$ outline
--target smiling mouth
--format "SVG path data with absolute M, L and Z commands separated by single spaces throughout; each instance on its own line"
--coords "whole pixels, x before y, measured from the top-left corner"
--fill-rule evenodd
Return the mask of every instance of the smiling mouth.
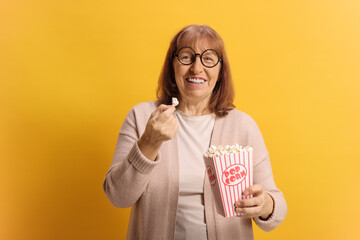
M 186 78 L 186 82 L 187 81 L 191 83 L 197 84 L 201 84 L 207 81 L 203 80 L 205 79 L 193 78 Z

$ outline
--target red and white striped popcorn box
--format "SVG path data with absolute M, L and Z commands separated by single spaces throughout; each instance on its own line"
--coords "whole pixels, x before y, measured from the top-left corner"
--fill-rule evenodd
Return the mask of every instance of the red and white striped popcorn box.
M 222 215 L 226 217 L 233 217 L 241 214 L 235 212 L 234 204 L 238 200 L 252 197 L 251 195 L 246 197 L 242 195 L 246 188 L 253 185 L 253 148 L 249 147 L 245 147 L 238 152 L 209 157 L 207 157 L 206 166 L 209 179 L 217 205 L 221 204 L 224 209 L 217 208 L 222 211 Z

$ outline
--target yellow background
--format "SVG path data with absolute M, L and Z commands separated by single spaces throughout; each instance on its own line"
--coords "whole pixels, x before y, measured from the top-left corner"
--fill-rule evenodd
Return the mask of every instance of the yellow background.
M 256 120 L 262 132 L 270 154 L 276 183 L 285 195 L 289 210 L 285 222 L 273 232 L 266 233 L 254 226 L 255 239 L 360 239 L 359 219 L 360 157 L 360 96 L 360 2 L 355 0 L 326 0 L 304 1 L 300 0 L 210 1 L 90 1 L 0 0 L 0 239 L 124 239 L 127 229 L 129 209 L 117 209 L 110 204 L 102 190 L 102 181 L 110 165 L 119 129 L 129 109 L 137 103 L 154 99 L 157 81 L 170 40 L 177 31 L 189 24 L 209 24 L 223 37 L 229 57 L 236 89 L 235 105 Z

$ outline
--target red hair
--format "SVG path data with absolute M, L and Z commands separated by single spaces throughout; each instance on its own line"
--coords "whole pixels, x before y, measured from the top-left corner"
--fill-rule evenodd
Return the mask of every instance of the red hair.
M 209 40 L 213 44 L 212 48 L 217 51 L 222 61 L 218 64 L 221 64 L 221 69 L 219 73 L 218 80 L 215 86 L 208 106 L 209 110 L 219 116 L 225 116 L 229 111 L 235 107 L 233 104 L 234 96 L 234 91 L 229 64 L 225 50 L 223 41 L 217 32 L 207 25 L 189 25 L 177 33 L 172 40 L 170 44 L 162 71 L 159 78 L 157 92 L 157 96 L 158 98 L 157 103 L 170 105 L 172 97 L 180 98 L 178 89 L 175 81 L 175 77 L 173 65 L 173 57 L 181 47 L 185 46 L 185 43 L 194 43 L 200 39 L 204 39 Z

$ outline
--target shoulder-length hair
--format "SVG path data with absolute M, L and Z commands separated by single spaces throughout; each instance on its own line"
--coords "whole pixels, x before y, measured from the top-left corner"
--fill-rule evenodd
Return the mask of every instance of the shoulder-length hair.
M 208 106 L 209 110 L 219 116 L 225 116 L 229 111 L 235 107 L 233 104 L 234 96 L 234 90 L 230 70 L 230 68 L 223 41 L 217 32 L 207 25 L 189 25 L 177 33 L 172 40 L 168 49 L 164 65 L 158 81 L 157 96 L 158 97 L 157 104 L 171 104 L 171 98 L 175 97 L 179 98 L 179 91 L 175 81 L 175 77 L 173 63 L 174 56 L 181 47 L 186 46 L 200 39 L 210 40 L 212 44 L 212 48 L 216 50 L 223 61 L 218 64 L 221 64 L 221 69 L 219 73 L 218 80 L 215 86 Z

